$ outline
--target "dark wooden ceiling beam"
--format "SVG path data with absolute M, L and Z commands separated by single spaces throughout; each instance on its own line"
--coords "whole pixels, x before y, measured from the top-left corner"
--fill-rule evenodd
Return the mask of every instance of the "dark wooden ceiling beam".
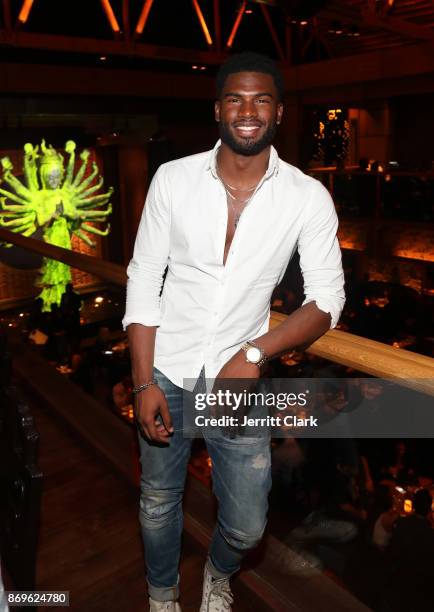
M 412 20 L 425 17 L 434 15 L 434 2 L 430 8 L 424 7 L 426 8 L 414 9 L 410 9 L 406 11 L 401 11 L 395 16 L 406 20 L 408 19 Z
M 3 17 L 5 28 L 7 31 L 11 31 L 12 29 L 11 8 L 10 4 L 10 0 L 2 0 L 3 12 Z
M 12 63 L 2 63 L 0 67 L 0 90 L 6 93 L 31 94 L 106 96 L 122 96 L 156 98 L 212 99 L 214 95 L 214 79 L 206 74 L 175 74 L 159 73 L 155 71 L 63 66 L 61 70 L 56 66 L 27 65 Z M 338 86 L 344 88 L 362 83 L 367 90 L 369 85 L 380 81 L 386 83 L 399 81 L 409 84 L 413 78 L 425 76 L 434 82 L 434 46 L 427 43 L 417 45 L 399 46 L 348 57 L 340 57 L 325 61 L 293 67 L 283 67 L 287 95 L 300 95 L 311 90 L 321 90 Z
M 127 41 L 129 41 L 130 37 L 130 0 L 122 0 L 122 20 L 123 26 L 124 36 Z
M 360 55 L 364 53 L 369 53 L 373 51 L 378 50 L 383 51 L 381 50 L 396 48 L 400 44 L 391 42 L 389 43 L 385 42 L 381 45 L 375 44 L 369 45 L 369 44 L 351 47 L 353 48 L 351 50 L 354 55 Z M 337 54 L 341 57 L 345 56 L 345 51 L 341 49 L 336 49 Z
M 0 63 L 0 89 L 3 93 L 65 95 L 90 96 L 121 96 L 155 98 L 194 99 L 211 99 L 215 94 L 214 79 L 203 73 L 198 74 L 194 73 L 182 75 L 143 70 L 134 70 L 76 66 L 63 66 L 59 71 L 59 66 L 30 64 Z
M 363 8 L 360 10 L 353 6 L 348 5 L 335 0 L 332 4 L 328 5 L 324 10 L 320 12 L 319 17 L 340 20 L 362 27 L 384 30 L 393 33 L 412 39 L 434 42 L 434 31 L 423 25 L 416 24 L 394 16 L 386 15 L 381 15 L 368 8 Z
M 263 16 L 268 28 L 278 55 L 281 61 L 286 61 L 285 53 L 284 53 L 279 37 L 273 24 L 269 13 L 266 5 L 260 3 L 260 7 L 262 11 Z
M 95 56 L 106 55 L 134 56 L 149 59 L 169 60 L 179 62 L 210 64 L 219 64 L 225 59 L 226 55 L 215 51 L 208 51 L 147 44 L 117 40 L 105 40 L 54 35 L 48 34 L 38 34 L 20 31 L 11 33 L 0 29 L 0 45 L 21 48 L 48 50 L 95 55 Z
M 405 20 L 394 17 L 378 15 L 367 10 L 361 10 L 362 24 L 370 27 L 383 29 L 390 32 L 400 34 L 408 38 L 412 38 L 417 40 L 434 41 L 434 33 L 431 29 L 421 25 L 415 24 Z
M 348 86 L 335 86 L 328 88 L 323 88 L 315 90 L 303 91 L 298 98 L 301 104 L 307 106 L 330 105 L 331 101 L 335 104 L 364 107 L 371 100 L 375 100 L 394 97 L 423 94 L 434 93 L 434 81 L 431 76 L 421 76 L 413 79 L 394 81 L 378 81 L 374 83 L 358 83 Z
M 222 49 L 222 32 L 221 27 L 220 0 L 213 0 L 214 25 L 215 41 L 215 47 L 217 52 L 220 53 Z

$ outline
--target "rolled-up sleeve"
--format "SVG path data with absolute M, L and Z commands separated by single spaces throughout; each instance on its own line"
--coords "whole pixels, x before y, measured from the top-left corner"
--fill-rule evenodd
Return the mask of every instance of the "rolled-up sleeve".
M 128 265 L 127 272 L 128 278 L 126 300 L 126 311 L 122 323 L 124 331 L 130 323 L 138 323 L 147 326 L 160 326 L 160 296 L 164 273 L 168 262 L 170 243 L 170 233 L 171 213 L 170 198 L 164 184 L 164 165 L 156 173 L 151 183 L 147 196 L 136 238 L 133 257 Z
M 345 302 L 344 281 L 341 253 L 337 237 L 338 221 L 334 205 L 329 193 L 320 182 L 315 180 L 312 186 L 309 200 L 307 204 L 303 227 L 298 240 L 298 250 L 300 257 L 300 265 L 303 277 L 305 298 L 302 305 L 314 301 L 319 309 L 330 314 L 331 318 L 331 328 L 336 327 Z

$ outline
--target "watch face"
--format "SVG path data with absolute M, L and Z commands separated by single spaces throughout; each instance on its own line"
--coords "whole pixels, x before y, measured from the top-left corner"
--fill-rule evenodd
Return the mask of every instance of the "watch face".
M 249 362 L 253 363 L 257 363 L 260 361 L 261 357 L 261 352 L 259 348 L 255 347 L 249 347 L 246 352 L 246 356 Z

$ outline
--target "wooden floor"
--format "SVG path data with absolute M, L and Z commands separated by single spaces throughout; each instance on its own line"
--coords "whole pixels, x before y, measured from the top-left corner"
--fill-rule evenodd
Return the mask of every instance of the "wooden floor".
M 144 611 L 148 609 L 141 544 L 137 514 L 138 510 L 137 493 L 90 450 L 86 448 L 57 421 L 41 408 L 34 408 L 34 416 L 40 435 L 40 467 L 44 474 L 44 483 L 37 571 L 37 590 L 68 590 L 70 594 L 70 609 L 86 612 L 127 612 Z M 181 571 L 181 603 L 184 612 L 199 610 L 204 555 L 191 540 L 185 538 Z M 233 609 L 240 612 L 254 609 L 254 603 L 241 596 Z M 38 610 L 54 610 L 42 607 Z

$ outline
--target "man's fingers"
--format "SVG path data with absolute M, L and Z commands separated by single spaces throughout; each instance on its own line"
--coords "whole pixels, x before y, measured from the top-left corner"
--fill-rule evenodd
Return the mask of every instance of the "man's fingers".
M 135 410 L 136 419 L 141 428 L 148 439 L 154 442 L 167 443 L 170 435 L 173 431 L 172 423 L 169 410 L 165 396 L 158 389 L 156 394 L 149 393 L 147 397 L 145 396 L 137 398 L 137 402 Z
M 157 431 L 161 432 L 161 431 L 165 430 L 164 424 L 162 422 L 158 417 L 156 420 L 155 418 L 155 424 Z
M 170 435 L 167 431 L 160 417 L 155 420 L 156 429 L 158 433 L 166 437 L 166 438 Z
M 165 428 L 169 433 L 173 433 L 174 430 L 170 413 L 168 405 L 166 399 L 164 399 L 164 402 L 161 402 L 160 409 L 160 415 L 163 422 Z
M 146 420 L 146 427 L 149 433 L 151 440 L 157 442 L 167 442 L 168 435 L 166 431 L 160 431 L 157 427 L 155 417 L 152 417 Z
M 153 419 L 147 419 L 146 423 L 146 427 L 149 433 L 150 439 L 154 441 L 157 441 L 159 437 L 157 433 L 155 425 Z
M 146 426 L 143 424 L 139 422 L 139 425 L 142 431 L 148 440 L 149 438 L 150 440 L 150 436 Z

